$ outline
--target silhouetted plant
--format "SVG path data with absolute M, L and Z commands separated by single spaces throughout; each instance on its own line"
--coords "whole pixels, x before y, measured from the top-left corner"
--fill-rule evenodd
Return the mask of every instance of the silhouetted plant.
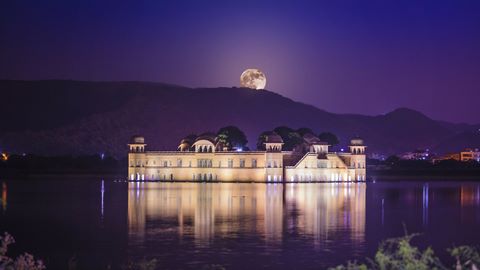
M 229 148 L 236 148 L 245 149 L 248 142 L 246 136 L 242 130 L 235 126 L 228 126 L 221 128 L 217 133 L 217 142 L 220 142 L 225 145 Z
M 338 145 L 339 144 L 339 140 L 337 136 L 334 134 L 330 132 L 323 132 L 319 134 L 318 138 L 322 141 L 327 142 L 329 145 L 334 146 Z
M 340 270 L 388 270 L 392 269 L 419 270 L 435 269 L 474 270 L 478 270 L 478 265 L 480 265 L 480 256 L 478 250 L 469 246 L 461 246 L 449 250 L 450 254 L 455 258 L 456 264 L 450 268 L 443 264 L 430 247 L 422 251 L 416 247 L 411 245 L 411 241 L 413 237 L 418 236 L 414 234 L 398 238 L 389 239 L 381 243 L 378 250 L 375 255 L 374 259 L 367 259 L 367 263 L 359 263 L 355 261 L 329 269 Z
M 257 144 L 256 146 L 257 150 L 261 151 L 265 151 L 265 143 L 267 139 L 267 135 L 268 135 L 272 132 L 268 131 L 263 131 L 259 136 L 257 140 Z
M 7 255 L 8 250 L 8 246 L 15 243 L 14 238 L 9 234 L 5 232 L 3 237 L 0 237 L 0 269 L 5 270 L 41 270 L 46 268 L 41 260 L 35 259 L 34 256 L 28 253 L 25 253 L 15 258 L 12 258 Z
M 303 143 L 303 139 L 298 132 L 294 130 L 291 128 L 285 126 L 281 126 L 274 129 L 274 132 L 278 134 L 282 139 L 284 143 L 283 148 L 283 150 L 290 151 L 294 149 L 297 146 Z
M 155 259 L 148 260 L 144 258 L 143 259 L 137 262 L 130 262 L 126 265 L 122 267 L 120 267 L 124 270 L 153 270 L 157 269 L 157 260 Z
M 454 257 L 456 261 L 455 270 L 460 270 L 467 269 L 478 270 L 478 266 L 480 266 L 480 255 L 477 249 L 474 248 L 469 246 L 461 246 L 450 249 L 449 250 L 449 251 L 452 257 Z
M 304 127 L 302 128 L 300 128 L 295 131 L 301 136 L 305 136 L 304 135 L 309 133 L 311 134 L 315 134 L 312 130 L 312 129 Z

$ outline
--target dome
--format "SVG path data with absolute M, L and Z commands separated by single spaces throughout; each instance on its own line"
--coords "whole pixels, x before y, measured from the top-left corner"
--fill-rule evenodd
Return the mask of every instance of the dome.
M 132 144 L 145 144 L 145 140 L 143 136 L 135 135 L 136 136 L 132 136 L 131 141 Z
M 195 140 L 195 138 L 190 137 L 187 137 L 183 138 L 180 142 L 180 144 L 187 144 L 191 145 Z
M 191 144 L 191 140 L 187 139 L 189 138 L 185 138 L 181 140 L 180 144 Z
M 365 145 L 364 144 L 363 138 L 362 140 L 360 137 L 356 137 L 354 138 L 350 141 L 351 145 L 361 146 Z
M 177 148 L 178 151 L 189 151 L 191 146 L 191 144 L 187 142 L 183 142 L 182 140 L 182 142 Z
M 273 132 L 269 132 L 269 133 L 264 136 L 266 136 L 265 143 L 283 143 L 282 137 L 277 134 L 278 133 Z
M 200 140 L 207 140 L 213 143 L 215 143 L 216 134 L 215 136 L 215 134 L 210 132 L 206 132 L 206 133 L 201 134 L 196 138 L 195 142 L 199 141 Z

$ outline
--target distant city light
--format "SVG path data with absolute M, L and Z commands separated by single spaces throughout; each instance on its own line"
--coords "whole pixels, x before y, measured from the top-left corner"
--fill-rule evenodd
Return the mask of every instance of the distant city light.
M 1 160 L 4 161 L 8 161 L 9 157 L 7 153 L 2 153 L 1 156 Z
M 244 150 L 241 148 L 237 148 L 236 151 L 238 152 L 242 152 Z
M 101 160 L 104 160 L 105 154 L 103 152 L 101 155 Z

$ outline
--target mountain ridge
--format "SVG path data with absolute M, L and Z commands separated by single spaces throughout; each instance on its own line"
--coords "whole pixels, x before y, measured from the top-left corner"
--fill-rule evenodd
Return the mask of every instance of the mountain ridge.
M 193 88 L 154 82 L 92 82 L 68 80 L 12 81 L 0 81 L 0 98 L 10 101 L 1 109 L 2 121 L 6 127 L 0 130 L 0 147 L 8 151 L 44 154 L 72 154 L 109 153 L 118 157 L 126 153 L 126 144 L 132 134 L 144 134 L 151 149 L 166 150 L 175 149 L 180 139 L 190 133 L 198 133 L 217 130 L 225 125 L 237 125 L 246 132 L 251 148 L 255 145 L 257 136 L 263 131 L 285 124 L 294 128 L 311 127 L 315 132 L 330 131 L 338 134 L 344 146 L 350 137 L 363 136 L 371 151 L 386 154 L 400 153 L 418 148 L 429 148 L 441 152 L 449 151 L 453 148 L 480 146 L 480 136 L 476 132 L 480 125 L 458 124 L 434 120 L 420 112 L 406 108 L 398 108 L 386 114 L 371 116 L 356 114 L 335 114 L 266 90 L 260 91 L 234 87 Z M 17 117 L 8 117 L 13 111 Z M 467 140 L 450 142 L 449 137 L 453 140 Z M 447 142 L 447 149 L 441 146 Z

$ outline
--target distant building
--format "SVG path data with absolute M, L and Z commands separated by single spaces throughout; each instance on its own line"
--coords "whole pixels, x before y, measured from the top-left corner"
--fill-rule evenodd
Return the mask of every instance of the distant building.
M 473 149 L 467 148 L 462 151 L 454 153 L 450 153 L 440 157 L 436 158 L 435 158 L 434 162 L 436 162 L 444 160 L 453 160 L 465 162 L 474 160 L 478 162 L 480 162 L 480 149 Z
M 478 162 L 480 162 L 480 150 L 478 149 L 466 149 L 460 152 L 460 161 L 469 161 L 474 160 Z
M 144 138 L 140 136 L 134 136 L 129 144 L 128 165 L 129 180 L 136 181 L 244 181 L 267 182 L 342 181 L 364 181 L 366 177 L 366 164 L 365 151 L 366 147 L 360 138 L 352 139 L 349 148 L 349 152 L 341 153 L 329 152 L 329 145 L 311 134 L 303 135 L 303 145 L 292 151 L 282 151 L 283 141 L 281 137 L 272 131 L 265 139 L 265 151 L 253 151 L 229 150 L 218 142 L 214 134 L 204 134 L 195 138 L 186 138 L 181 141 L 176 151 L 146 151 L 146 143 Z

